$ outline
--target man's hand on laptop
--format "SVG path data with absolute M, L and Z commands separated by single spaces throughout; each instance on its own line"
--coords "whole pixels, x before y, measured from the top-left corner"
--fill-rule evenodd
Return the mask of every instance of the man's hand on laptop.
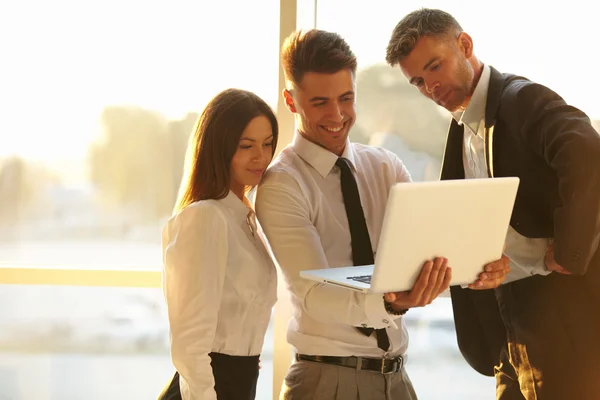
M 468 285 L 469 289 L 482 290 L 496 288 L 504 282 L 507 274 L 510 270 L 509 265 L 509 258 L 503 254 L 501 259 L 488 264 L 484 268 L 484 272 L 481 273 L 476 281 Z
M 387 302 L 390 303 L 393 308 L 398 311 L 416 307 L 422 307 L 429 304 L 449 287 L 452 274 L 447 259 L 438 257 L 433 261 L 427 261 L 424 265 L 419 277 L 410 291 L 385 293 L 384 297 Z

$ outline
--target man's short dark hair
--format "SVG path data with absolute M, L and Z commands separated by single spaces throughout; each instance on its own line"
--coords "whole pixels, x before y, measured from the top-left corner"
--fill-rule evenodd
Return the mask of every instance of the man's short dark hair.
M 297 31 L 291 34 L 285 41 L 282 47 L 281 54 L 281 59 L 286 81 L 296 86 L 299 85 L 305 73 L 309 72 L 324 73 L 335 73 L 345 69 L 350 69 L 354 75 L 357 68 L 357 62 L 356 57 L 346 42 L 339 34 L 315 29 L 304 31 Z
M 436 9 L 421 8 L 412 12 L 407 15 L 398 23 L 394 29 L 386 51 L 386 61 L 391 66 L 395 66 L 399 64 L 402 59 L 411 53 L 419 39 L 424 36 L 448 36 L 448 38 L 456 38 L 459 33 L 462 32 L 462 28 L 455 18 L 450 14 L 442 10 Z

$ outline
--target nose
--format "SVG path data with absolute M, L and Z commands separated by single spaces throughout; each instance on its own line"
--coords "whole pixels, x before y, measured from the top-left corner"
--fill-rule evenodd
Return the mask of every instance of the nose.
M 425 85 L 425 86 L 427 93 L 431 94 L 440 86 L 439 82 L 435 81 L 436 82 L 427 82 L 426 80 Z
M 264 148 L 264 146 L 256 146 L 256 147 L 253 153 L 252 161 L 256 163 L 263 163 L 267 161 L 270 156 L 270 148 Z
M 329 111 L 329 119 L 333 122 L 342 122 L 344 117 L 342 108 L 339 102 L 331 102 L 331 105 Z

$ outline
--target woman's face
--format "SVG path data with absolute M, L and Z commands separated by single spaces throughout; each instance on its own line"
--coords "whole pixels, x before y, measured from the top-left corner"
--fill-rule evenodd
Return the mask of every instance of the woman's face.
M 237 149 L 232 159 L 230 175 L 231 177 L 230 188 L 238 197 L 242 198 L 246 186 L 256 186 L 260 181 L 264 172 L 271 161 L 273 156 L 273 130 L 270 122 L 268 118 L 261 115 L 251 120 L 244 130 L 240 138 Z

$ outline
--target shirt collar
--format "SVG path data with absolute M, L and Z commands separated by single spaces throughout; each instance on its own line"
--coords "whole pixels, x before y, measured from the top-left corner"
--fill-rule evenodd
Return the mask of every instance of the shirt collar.
M 291 146 L 295 153 L 311 166 L 324 178 L 331 172 L 336 162 L 339 157 L 335 154 L 324 148 L 306 139 L 298 132 L 295 133 Z M 349 139 L 346 139 L 346 143 L 344 151 L 341 157 L 346 158 L 349 162 L 350 166 L 354 170 L 356 169 L 354 152 Z
M 482 73 L 467 107 L 465 110 L 460 110 L 452 113 L 453 118 L 460 124 L 464 124 L 475 134 L 479 135 L 479 127 L 481 123 L 485 118 L 485 110 L 491 73 L 489 65 L 484 65 Z
M 226 197 L 220 200 L 231 212 L 233 216 L 243 219 L 253 216 L 254 212 L 251 208 L 247 205 L 230 190 Z

